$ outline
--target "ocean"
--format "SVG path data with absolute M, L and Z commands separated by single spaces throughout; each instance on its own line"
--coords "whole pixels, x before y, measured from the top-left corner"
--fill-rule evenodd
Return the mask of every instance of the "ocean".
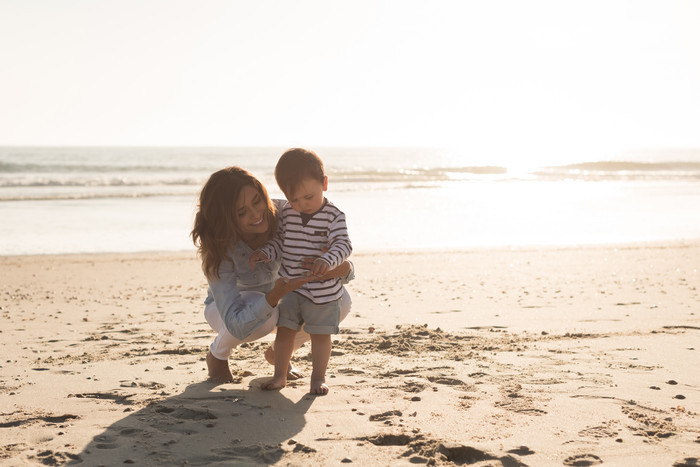
M 328 198 L 346 213 L 355 252 L 471 249 L 475 248 L 632 243 L 694 240 L 700 238 L 700 151 L 664 151 L 640 153 L 618 160 L 570 160 L 564 156 L 555 164 L 486 160 L 454 150 L 427 148 L 313 148 L 323 158 L 329 178 Z M 0 147 L 0 255 L 160 251 L 195 251 L 189 236 L 199 191 L 211 172 L 235 164 L 252 172 L 265 184 L 272 197 L 283 197 L 274 180 L 273 168 L 284 148 L 168 148 L 90 147 L 70 148 Z

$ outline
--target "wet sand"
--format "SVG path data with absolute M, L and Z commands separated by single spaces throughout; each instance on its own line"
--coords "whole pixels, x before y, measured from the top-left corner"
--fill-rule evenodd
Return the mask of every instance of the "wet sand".
M 327 396 L 307 395 L 311 365 L 308 346 L 293 357 L 306 377 L 279 391 L 262 391 L 259 385 L 273 373 L 262 354 L 272 337 L 240 347 L 230 360 L 235 383 L 218 385 L 206 381 L 205 353 L 213 335 L 203 318 L 201 305 L 206 288 L 198 260 L 190 253 L 167 253 L 0 257 L 0 465 L 232 465 L 323 465 L 347 463 L 374 465 L 696 465 L 700 459 L 700 242 L 672 244 L 397 253 L 354 254 L 357 278 L 350 286 L 354 307 L 335 340 L 327 378 L 331 391 Z

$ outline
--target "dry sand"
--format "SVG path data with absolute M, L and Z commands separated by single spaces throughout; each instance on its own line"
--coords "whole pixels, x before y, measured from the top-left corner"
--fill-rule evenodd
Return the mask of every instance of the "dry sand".
M 273 372 L 262 356 L 269 339 L 241 347 L 230 360 L 236 383 L 219 385 L 206 382 L 205 351 L 213 336 L 202 316 L 205 282 L 193 253 L 11 257 L 0 258 L 0 465 L 239 465 L 264 464 L 293 465 L 414 465 L 698 465 L 700 449 L 700 243 L 679 244 L 353 255 L 358 277 L 349 287 L 354 297 L 353 310 L 336 338 L 329 368 L 329 396 L 308 396 L 308 377 L 275 392 L 261 391 L 260 384 Z M 310 375 L 309 348 L 302 348 L 294 358 L 298 367 Z

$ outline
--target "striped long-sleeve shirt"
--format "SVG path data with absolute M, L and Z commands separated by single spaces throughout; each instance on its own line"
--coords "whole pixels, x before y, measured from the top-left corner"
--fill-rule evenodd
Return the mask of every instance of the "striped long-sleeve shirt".
M 301 260 L 307 257 L 318 257 L 326 261 L 332 269 L 343 263 L 351 255 L 352 247 L 348 232 L 344 213 L 327 200 L 324 200 L 324 206 L 310 217 L 295 211 L 288 202 L 282 207 L 279 236 L 260 249 L 273 261 L 281 258 L 280 275 L 287 277 L 299 277 L 309 272 L 300 267 Z M 295 291 L 318 304 L 328 303 L 339 299 L 343 293 L 342 282 L 338 279 L 310 282 Z M 328 248 L 327 253 L 322 253 L 322 248 Z

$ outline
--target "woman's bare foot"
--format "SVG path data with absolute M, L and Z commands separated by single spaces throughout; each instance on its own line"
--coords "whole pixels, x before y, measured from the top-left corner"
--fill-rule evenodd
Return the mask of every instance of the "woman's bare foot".
M 287 372 L 286 379 L 292 381 L 297 380 L 301 378 L 303 378 L 303 374 L 296 368 L 291 365 L 291 362 L 289 366 Z
M 229 368 L 228 360 L 220 360 L 213 356 L 209 350 L 206 356 L 209 380 L 218 384 L 233 382 L 233 376 Z
M 312 379 L 311 381 L 309 394 L 324 395 L 328 394 L 329 390 L 328 386 L 325 383 L 325 379 L 316 380 Z
M 261 385 L 262 389 L 267 390 L 271 390 L 280 389 L 286 386 L 286 377 L 274 377 L 269 380 Z
M 302 378 L 303 374 L 296 368 L 292 366 L 291 361 L 287 373 L 287 380 L 293 381 Z M 275 355 L 274 348 L 270 345 L 265 352 L 265 358 L 268 363 L 274 365 L 274 361 Z

